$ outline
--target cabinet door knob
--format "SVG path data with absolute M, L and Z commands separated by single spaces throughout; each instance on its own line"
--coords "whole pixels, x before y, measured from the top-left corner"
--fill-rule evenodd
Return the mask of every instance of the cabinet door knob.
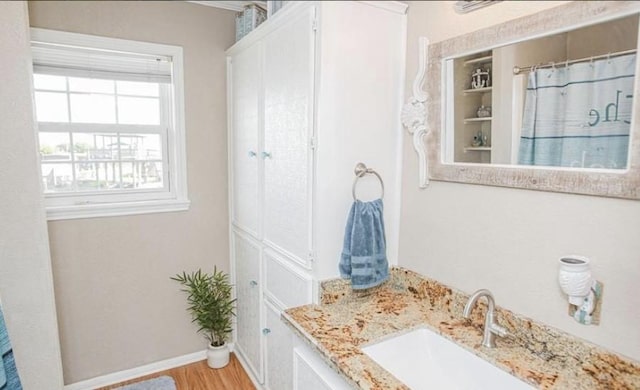
M 248 154 L 249 157 L 254 157 L 258 154 L 254 151 L 249 151 Z
M 258 283 L 254 280 L 252 280 L 249 282 L 250 286 L 254 287 L 258 285 Z
M 267 335 L 272 332 L 271 331 L 269 328 L 263 328 L 262 333 L 265 335 Z
M 272 158 L 272 154 L 269 152 L 264 152 L 263 150 L 262 155 L 263 159 L 269 158 L 270 159 Z

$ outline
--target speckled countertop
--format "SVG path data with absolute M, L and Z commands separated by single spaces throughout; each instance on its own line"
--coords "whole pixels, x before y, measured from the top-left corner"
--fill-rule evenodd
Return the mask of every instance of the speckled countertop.
M 361 347 L 418 327 L 426 327 L 457 343 L 471 352 L 539 389 L 640 389 L 640 364 L 614 354 L 555 329 L 497 307 L 497 322 L 506 328 L 511 335 L 505 338 L 496 338 L 497 348 L 489 349 L 481 346 L 483 317 L 486 307 L 484 298 L 473 311 L 471 319 L 465 320 L 461 315 L 467 296 L 461 292 L 405 269 L 393 268 L 390 279 L 384 285 L 363 293 L 353 293 L 347 281 L 333 280 L 322 283 L 321 304 L 301 306 L 284 311 L 282 318 L 293 330 L 319 351 L 321 356 L 356 388 L 374 390 L 408 389 L 405 385 L 363 353 Z

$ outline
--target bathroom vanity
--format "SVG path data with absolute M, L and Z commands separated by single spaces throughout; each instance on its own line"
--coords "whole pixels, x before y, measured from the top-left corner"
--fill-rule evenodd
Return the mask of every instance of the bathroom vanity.
M 496 306 L 496 321 L 507 330 L 508 336 L 496 339 L 496 348 L 481 347 L 486 306 L 482 300 L 467 321 L 461 314 L 468 297 L 462 292 L 403 268 L 393 268 L 389 282 L 367 293 L 353 293 L 347 281 L 333 280 L 323 283 L 321 304 L 304 306 L 286 310 L 282 316 L 283 321 L 319 356 L 355 389 L 409 389 L 409 387 L 370 357 L 369 346 L 418 329 L 425 329 L 438 335 L 482 360 L 491 364 L 491 370 L 498 369 L 513 376 L 513 381 L 523 388 L 554 389 L 640 389 L 640 364 L 578 339 L 572 336 Z M 470 375 L 470 380 L 475 379 L 467 363 L 456 372 L 459 377 Z M 459 357 L 445 362 L 462 364 Z M 429 367 L 415 367 L 415 370 L 427 370 Z M 447 363 L 438 369 L 445 370 Z

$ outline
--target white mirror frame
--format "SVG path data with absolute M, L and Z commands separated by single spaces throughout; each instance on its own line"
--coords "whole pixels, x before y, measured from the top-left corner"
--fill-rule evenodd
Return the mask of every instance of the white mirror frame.
M 427 187 L 429 177 L 433 180 L 547 191 L 632 199 L 640 199 L 640 80 L 640 60 L 636 65 L 636 72 L 628 167 L 624 170 L 612 170 L 598 169 L 582 170 L 571 168 L 543 167 L 527 167 L 508 165 L 488 165 L 468 163 L 444 163 L 443 158 L 444 104 L 442 90 L 444 80 L 442 71 L 443 59 L 480 51 L 512 43 L 565 31 L 576 27 L 612 19 L 640 12 L 640 3 L 633 1 L 574 1 L 574 2 L 477 31 L 428 46 L 428 51 L 423 48 L 428 44 L 425 38 L 420 38 L 420 68 L 414 84 L 413 93 L 403 111 L 403 123 L 412 135 L 420 166 L 420 187 Z M 426 78 L 426 92 L 421 91 Z

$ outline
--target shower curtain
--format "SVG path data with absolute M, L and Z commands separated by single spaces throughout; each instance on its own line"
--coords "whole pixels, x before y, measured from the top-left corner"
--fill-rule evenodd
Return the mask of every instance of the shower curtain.
M 622 56 L 572 64 L 565 67 L 537 69 L 530 73 L 526 93 L 518 159 L 519 164 L 525 165 L 619 169 L 625 169 L 627 164 L 635 70 L 636 53 Z

